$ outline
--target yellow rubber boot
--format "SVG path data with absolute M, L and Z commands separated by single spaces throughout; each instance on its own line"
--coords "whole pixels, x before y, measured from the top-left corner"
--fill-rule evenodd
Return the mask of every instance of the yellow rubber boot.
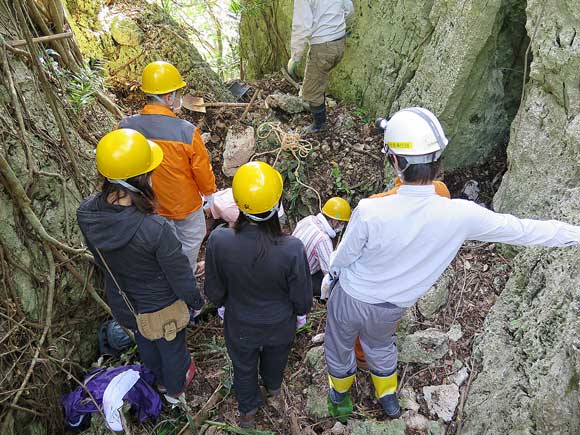
M 355 376 L 354 374 L 343 378 L 339 378 L 329 375 L 329 381 L 330 387 L 328 399 L 328 407 L 330 415 L 336 418 L 340 421 L 345 422 L 348 415 L 352 414 L 353 410 L 353 406 L 352 401 L 347 393 L 354 382 Z
M 371 373 L 371 377 L 375 388 L 377 397 L 385 412 L 390 418 L 398 418 L 402 412 L 396 395 L 397 385 L 397 374 L 395 371 L 393 374 L 386 376 L 379 376 Z

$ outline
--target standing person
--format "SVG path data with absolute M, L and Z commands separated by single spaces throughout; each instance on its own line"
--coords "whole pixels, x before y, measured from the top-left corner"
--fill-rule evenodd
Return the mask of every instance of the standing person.
M 234 228 L 218 228 L 210 236 L 206 251 L 206 268 L 205 295 L 217 306 L 225 306 L 224 333 L 227 348 L 234 367 L 234 385 L 240 413 L 240 427 L 251 428 L 255 426 L 255 415 L 263 400 L 258 384 L 258 371 L 269 396 L 279 396 L 283 375 L 297 326 L 304 321 L 312 303 L 312 292 L 309 268 L 302 243 L 294 237 L 283 235 L 277 213 L 283 186 L 281 174 L 264 162 L 250 162 L 240 167 L 233 178 L 233 194 L 241 212 Z
M 210 207 L 213 201 L 213 193 L 217 190 L 213 171 L 208 153 L 198 128 L 189 122 L 178 118 L 175 113 L 181 109 L 182 91 L 186 85 L 177 69 L 170 63 L 158 61 L 147 65 L 143 71 L 141 89 L 147 96 L 148 101 L 139 114 L 123 119 L 119 125 L 120 128 L 130 128 L 138 131 L 150 140 L 154 141 L 163 149 L 164 157 L 163 161 L 153 174 L 153 187 L 158 203 L 158 213 L 167 218 L 173 227 L 194 272 L 203 270 L 203 264 L 196 264 L 200 247 L 206 232 L 202 194 Z
M 302 89 L 302 98 L 309 104 L 314 123 L 307 128 L 307 133 L 318 133 L 327 129 L 325 97 L 331 70 L 340 62 L 344 54 L 346 43 L 346 20 L 354 11 L 352 0 L 294 0 L 294 7 L 292 27 L 291 54 L 287 68 L 289 75 L 296 77 L 296 71 L 308 44 L 310 45 Z
M 168 332 L 163 338 L 152 340 L 146 338 L 139 332 L 135 314 L 153 313 L 175 304 L 181 300 L 198 313 L 202 306 L 203 302 L 190 266 L 168 221 L 155 213 L 155 196 L 151 187 L 152 171 L 160 165 L 164 155 L 160 147 L 136 131 L 128 129 L 118 129 L 104 136 L 99 143 L 96 150 L 97 169 L 105 178 L 100 192 L 85 199 L 77 210 L 77 219 L 88 247 L 105 273 L 107 301 L 117 322 L 124 327 L 133 331 L 140 356 L 145 366 L 155 374 L 159 389 L 171 403 L 176 403 L 184 394 L 185 387 L 190 383 L 195 372 L 195 365 L 187 348 L 185 329 L 175 333 Z M 151 324 L 152 328 L 171 327 L 172 317 L 163 325 Z
M 360 339 L 379 401 L 388 416 L 397 417 L 401 411 L 396 395 L 397 383 L 397 349 L 394 335 L 397 323 L 407 309 L 434 284 L 455 257 L 465 240 L 551 247 L 571 246 L 580 244 L 580 227 L 560 222 L 519 219 L 511 215 L 495 213 L 470 201 L 444 198 L 436 194 L 432 183 L 439 171 L 439 159 L 448 142 L 437 118 L 428 109 L 410 108 L 398 112 L 388 121 L 381 123 L 385 130 L 385 152 L 402 182 L 397 194 L 378 198 L 361 200 L 354 212 L 344 237 L 331 260 L 331 273 L 338 278 L 329 300 L 325 342 L 325 353 L 330 382 L 329 409 L 335 415 L 353 410 L 348 391 L 354 380 L 357 365 L 353 349 L 356 338 Z
M 321 286 L 324 276 L 329 273 L 330 267 L 330 256 L 334 249 L 333 244 L 333 240 L 344 228 L 346 222 L 350 219 L 351 211 L 351 207 L 347 201 L 338 197 L 333 197 L 328 200 L 322 208 L 321 212 L 316 215 L 308 216 L 298 222 L 294 231 L 293 236 L 301 240 L 304 245 L 309 265 L 311 276 L 314 296 L 318 296 L 326 299 L 327 295 L 321 295 Z

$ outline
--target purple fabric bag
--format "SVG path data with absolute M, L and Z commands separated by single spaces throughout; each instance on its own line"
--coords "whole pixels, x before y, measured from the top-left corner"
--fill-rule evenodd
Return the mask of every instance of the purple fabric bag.
M 136 413 L 141 423 L 149 419 L 155 420 L 161 413 L 161 400 L 158 394 L 152 387 L 156 376 L 143 365 L 129 365 L 106 369 L 95 369 L 86 376 L 83 383 L 87 389 L 80 387 L 68 394 L 62 396 L 62 402 L 64 406 L 66 425 L 73 428 L 80 426 L 86 415 L 99 412 L 93 401 L 86 390 L 89 390 L 100 409 L 102 406 L 104 393 L 111 380 L 119 374 L 131 369 L 139 372 L 140 377 L 136 384 L 124 395 L 124 400 L 129 402 Z

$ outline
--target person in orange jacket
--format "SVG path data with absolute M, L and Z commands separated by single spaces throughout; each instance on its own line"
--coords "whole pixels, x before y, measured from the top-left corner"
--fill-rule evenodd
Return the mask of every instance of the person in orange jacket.
M 205 197 L 206 207 L 211 207 L 216 189 L 216 183 L 209 156 L 199 130 L 192 123 L 178 118 L 175 113 L 181 108 L 182 90 L 186 85 L 177 69 L 170 63 L 159 61 L 147 64 L 143 72 L 141 90 L 148 96 L 148 102 L 139 114 L 123 119 L 118 128 L 130 128 L 141 133 L 147 138 L 155 142 L 163 149 L 164 159 L 160 166 L 153 172 L 152 181 L 155 194 L 158 200 L 157 211 L 171 223 L 194 272 L 203 270 L 203 262 L 198 265 L 197 260 L 200 247 L 206 232 L 204 215 L 202 205 Z
M 355 345 L 355 354 L 357 362 L 358 367 L 365 370 L 368 369 L 368 364 L 366 361 L 365 355 L 359 338 L 357 338 Z M 445 197 L 450 199 L 451 197 L 450 193 L 445 183 L 438 181 L 433 181 L 432 183 L 435 188 L 435 193 L 440 196 Z M 369 198 L 380 198 L 393 195 L 397 193 L 402 183 L 401 179 L 397 176 L 395 179 L 395 187 L 386 192 L 371 195 Z

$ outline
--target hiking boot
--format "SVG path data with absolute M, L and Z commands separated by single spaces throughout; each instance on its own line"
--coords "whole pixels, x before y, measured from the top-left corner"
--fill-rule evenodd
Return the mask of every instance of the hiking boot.
M 246 413 L 242 413 L 240 412 L 239 420 L 239 424 L 240 428 L 245 429 L 251 429 L 255 428 L 255 416 L 257 412 L 258 408 L 256 408 Z
M 185 382 L 183 388 L 179 393 L 171 395 L 166 394 L 167 390 L 165 386 L 161 385 L 157 385 L 159 392 L 163 394 L 165 398 L 170 404 L 175 405 L 185 400 L 185 390 L 190 383 L 191 383 L 193 378 L 195 374 L 195 368 L 196 368 L 194 360 L 192 359 L 190 364 L 186 373 L 186 377 Z
M 400 417 L 401 413 L 401 409 L 399 403 L 396 393 L 391 393 L 393 394 L 388 394 L 380 398 L 379 402 L 385 412 L 389 417 L 394 419 Z
M 310 109 L 313 119 L 313 123 L 309 126 L 305 128 L 304 133 L 307 134 L 316 134 L 321 133 L 327 130 L 326 115 L 326 107 L 324 103 L 320 106 L 315 107 L 311 105 Z
M 327 405 L 330 416 L 337 418 L 340 422 L 346 423 L 348 416 L 352 414 L 353 410 L 353 404 L 351 399 L 348 393 L 339 393 L 331 388 L 327 400 Z
M 172 405 L 177 405 L 181 403 L 185 403 L 185 394 L 186 393 L 182 392 L 175 395 L 172 395 L 164 394 L 164 397 L 167 401 L 169 403 Z
M 157 389 L 159 393 L 163 394 L 167 393 L 167 388 L 164 386 L 160 384 L 155 384 L 155 386 Z

